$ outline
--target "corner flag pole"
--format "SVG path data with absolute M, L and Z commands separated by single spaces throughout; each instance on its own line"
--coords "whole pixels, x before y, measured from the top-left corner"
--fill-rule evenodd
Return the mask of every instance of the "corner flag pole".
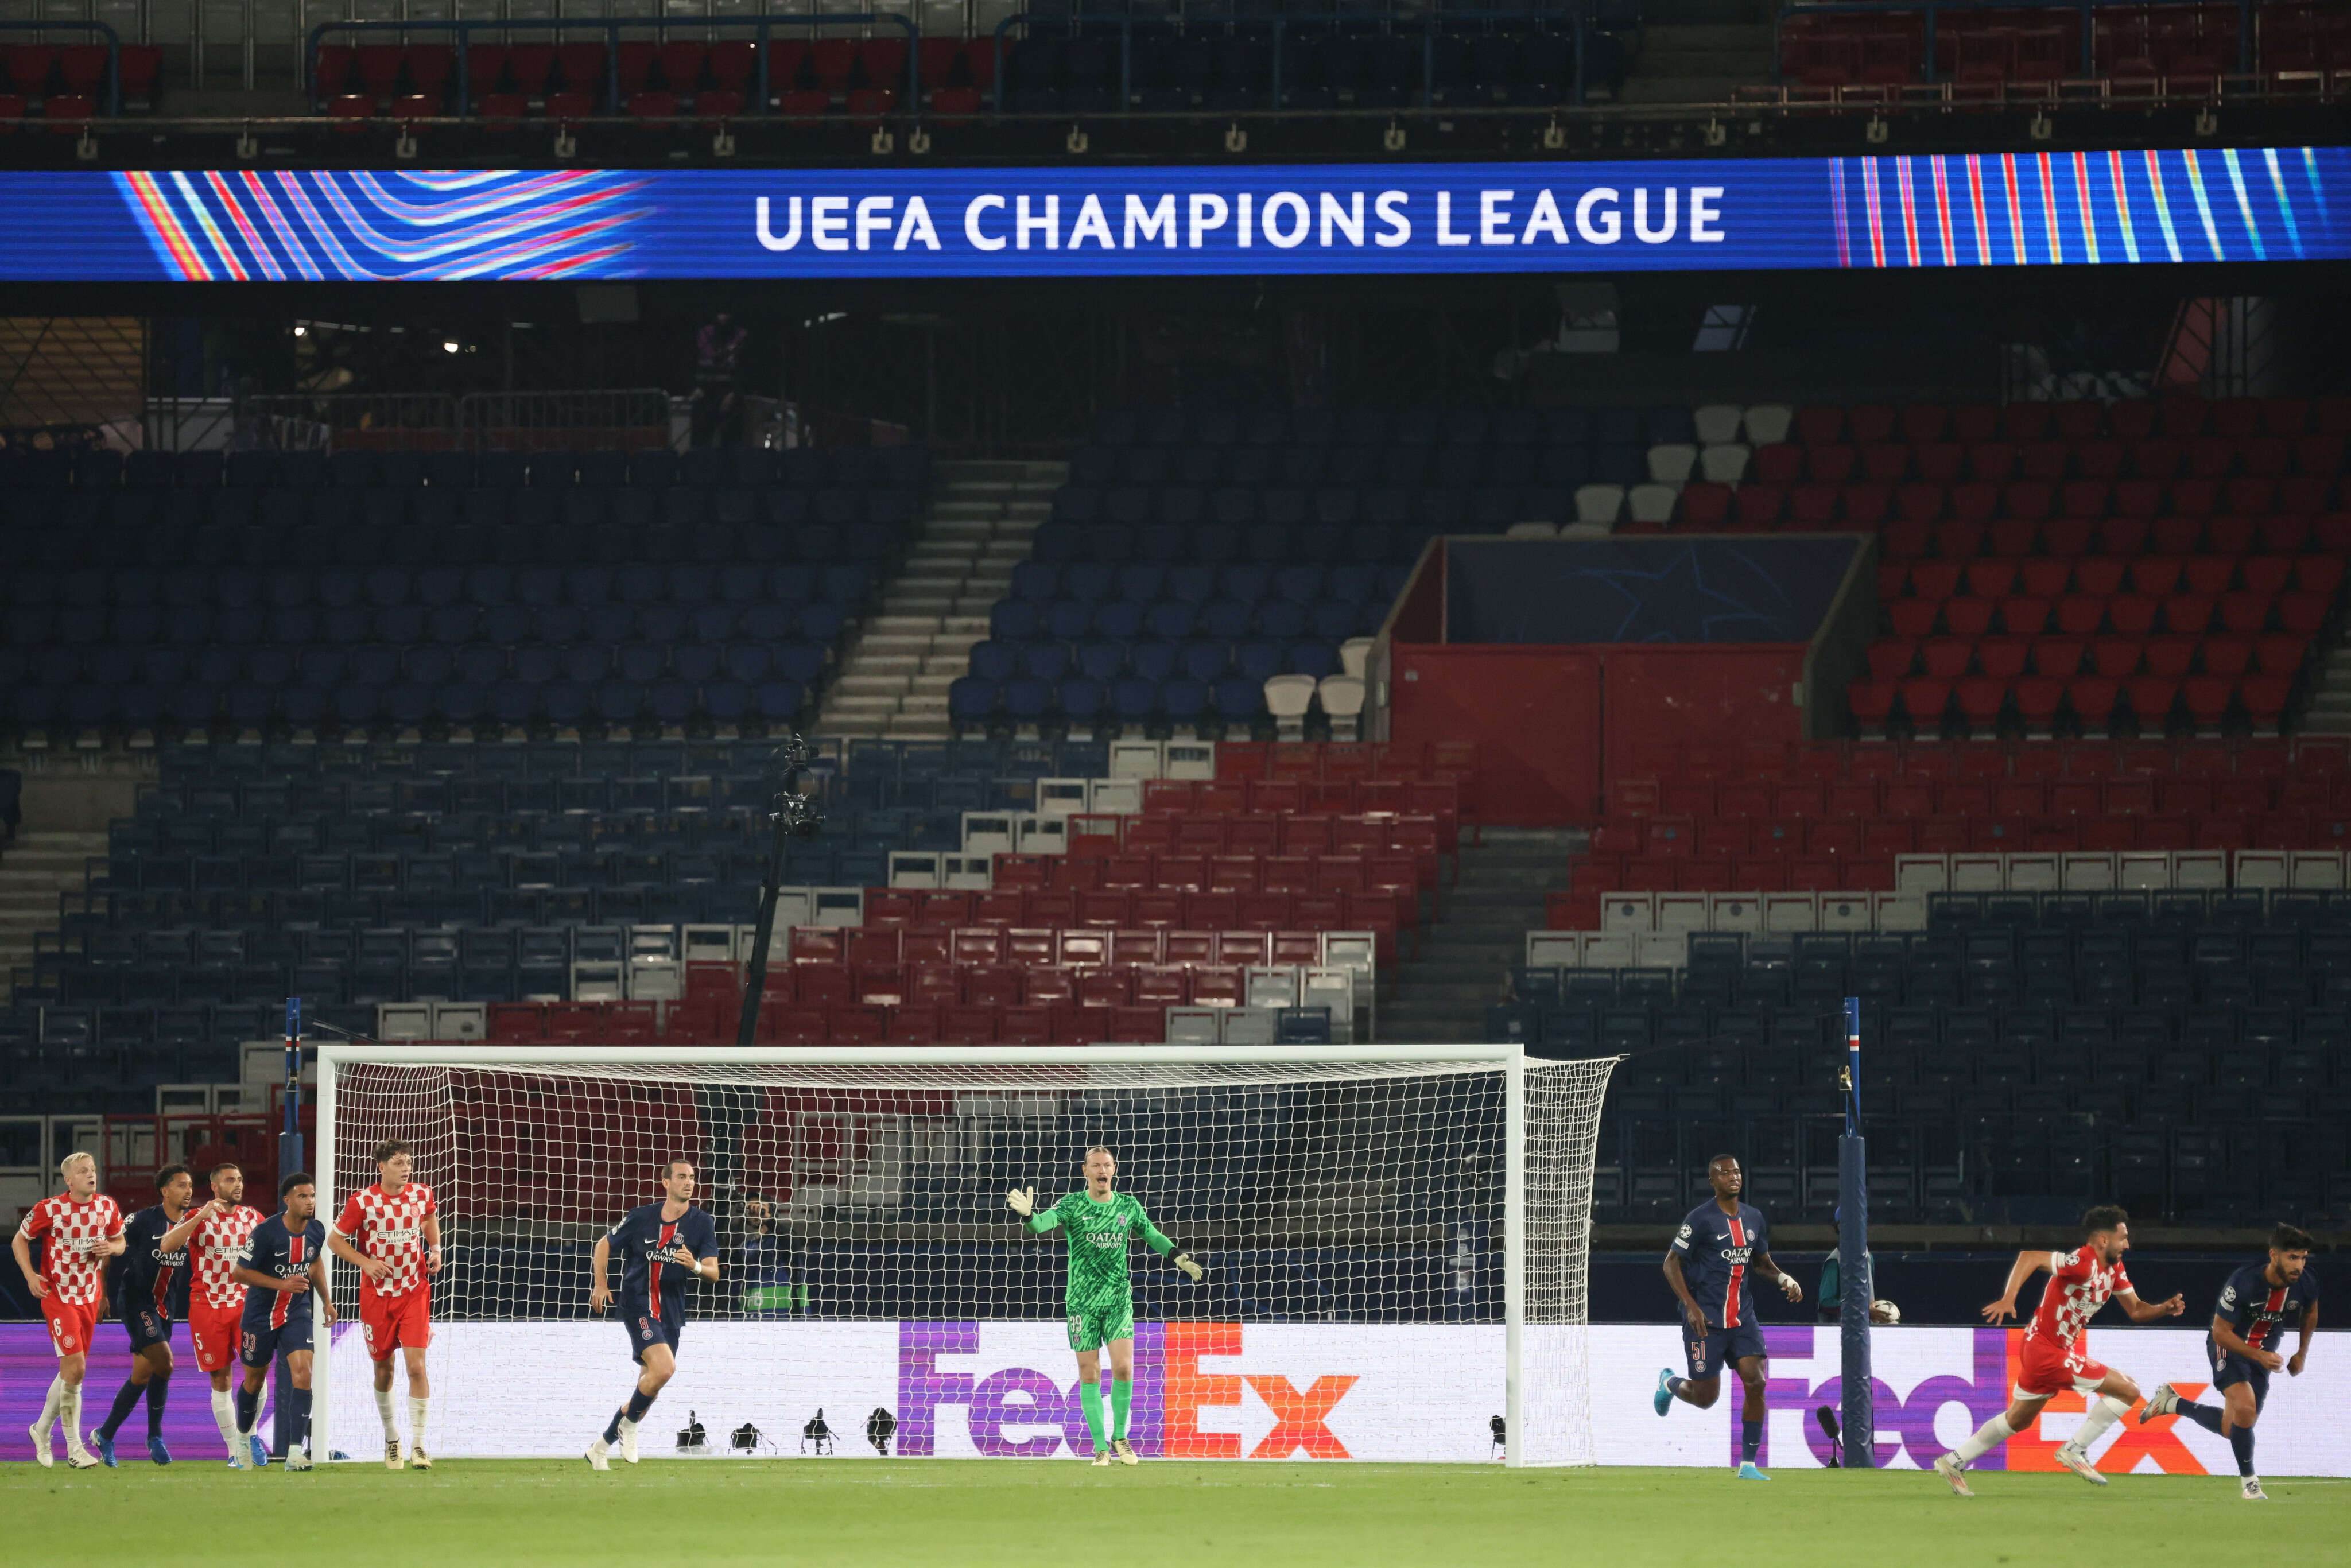
M 1870 1308 L 1874 1291 L 1868 1249 L 1865 1140 L 1860 1131 L 1860 998 L 1850 997 L 1844 1001 L 1847 1059 L 1844 1069 L 1844 1133 L 1839 1142 L 1839 1257 L 1843 1298 L 1841 1302 L 1843 1464 L 1845 1469 L 1875 1467 L 1874 1413 L 1870 1333 Z

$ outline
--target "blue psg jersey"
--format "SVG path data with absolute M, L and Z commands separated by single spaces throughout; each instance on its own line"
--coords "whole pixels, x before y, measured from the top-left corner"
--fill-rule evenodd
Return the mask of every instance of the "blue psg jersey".
M 173 1224 L 160 1205 L 136 1212 L 124 1223 L 125 1246 L 114 1294 L 119 1310 L 149 1309 L 174 1321 L 184 1317 L 188 1295 L 187 1247 L 165 1253 L 160 1244 Z
M 2316 1304 L 2320 1289 L 2314 1271 L 2306 1266 L 2299 1279 L 2291 1286 L 2273 1286 L 2266 1278 L 2266 1263 L 2241 1267 L 2230 1276 L 2214 1305 L 2214 1317 L 2226 1321 L 2251 1348 L 2275 1350 L 2285 1329 L 2298 1323 L 2305 1308 Z
M 1741 1201 L 1735 1215 L 1725 1213 L 1717 1202 L 1710 1200 L 1689 1212 L 1672 1245 L 1672 1254 L 1680 1260 L 1686 1281 L 1712 1327 L 1739 1328 L 1754 1322 L 1750 1259 L 1768 1250 L 1766 1221 L 1761 1210 Z
M 241 1266 L 266 1276 L 283 1279 L 307 1273 L 325 1249 L 326 1227 L 315 1217 L 298 1229 L 290 1227 L 283 1211 L 256 1227 Z M 242 1318 L 246 1327 L 282 1327 L 291 1322 L 312 1319 L 311 1293 L 272 1291 L 256 1288 L 247 1290 Z
M 656 1202 L 631 1210 L 607 1234 L 623 1266 L 622 1294 L 624 1301 L 644 1301 L 655 1318 L 683 1310 L 683 1291 L 692 1273 L 671 1256 L 681 1244 L 698 1260 L 711 1258 L 716 1250 L 715 1223 L 706 1210 L 690 1207 L 675 1220 L 663 1218 L 664 1203 Z

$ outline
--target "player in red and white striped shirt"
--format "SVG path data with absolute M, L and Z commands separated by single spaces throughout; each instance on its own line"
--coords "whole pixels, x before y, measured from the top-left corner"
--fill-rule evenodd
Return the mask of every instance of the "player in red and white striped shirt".
M 442 1256 L 436 1201 L 429 1186 L 411 1180 L 414 1155 L 407 1142 L 392 1138 L 375 1150 L 380 1181 L 351 1195 L 327 1239 L 330 1250 L 360 1271 L 360 1317 L 368 1352 L 373 1363 L 373 1386 L 385 1437 L 386 1468 L 403 1468 L 392 1393 L 392 1352 L 401 1351 L 407 1372 L 411 1427 L 407 1464 L 428 1470 L 433 1461 L 423 1444 L 429 1397 L 425 1352 L 430 1342 L 430 1277 L 438 1271 Z
M 2017 1294 L 2034 1273 L 2045 1269 L 2052 1274 L 2022 1345 L 2013 1404 L 1933 1464 L 1959 1497 L 1974 1496 L 1961 1471 L 1990 1449 L 2035 1422 L 2051 1398 L 2071 1390 L 2091 1399 L 2085 1418 L 2053 1458 L 2085 1479 L 2101 1486 L 2108 1484 L 2089 1455 L 2089 1447 L 2141 1398 L 2130 1376 L 2089 1358 L 2085 1342 L 2088 1321 L 2112 1298 L 2134 1323 L 2181 1314 L 2185 1299 L 2178 1293 L 2163 1302 L 2147 1303 L 2137 1295 L 2122 1261 L 2130 1246 L 2126 1212 L 2117 1206 L 2095 1206 L 2083 1218 L 2084 1244 L 2073 1252 L 2022 1251 L 2016 1258 L 2001 1297 L 1981 1309 L 1987 1322 L 1997 1323 L 2017 1312 Z
M 53 1464 L 50 1430 L 62 1417 L 68 1461 L 76 1469 L 94 1469 L 102 1461 L 84 1445 L 81 1429 L 81 1389 L 91 1340 L 103 1299 L 105 1261 L 126 1250 L 121 1213 L 112 1198 L 98 1193 L 99 1176 L 93 1155 L 76 1151 L 59 1163 L 67 1191 L 41 1201 L 27 1211 L 11 1249 L 47 1323 L 59 1366 L 38 1419 L 29 1429 L 37 1459 L 46 1469 Z M 42 1246 L 42 1261 L 37 1271 L 30 1252 L 36 1243 Z
M 233 1464 L 246 1460 L 258 1467 L 264 1456 L 241 1449 L 232 1387 L 232 1370 L 236 1364 L 246 1287 L 235 1280 L 234 1270 L 249 1250 L 252 1234 L 266 1217 L 243 1203 L 245 1179 L 240 1166 L 225 1162 L 209 1172 L 212 1198 L 183 1223 L 185 1237 L 176 1228 L 171 1236 L 183 1241 L 189 1254 L 189 1329 L 198 1364 L 211 1381 L 211 1408 Z

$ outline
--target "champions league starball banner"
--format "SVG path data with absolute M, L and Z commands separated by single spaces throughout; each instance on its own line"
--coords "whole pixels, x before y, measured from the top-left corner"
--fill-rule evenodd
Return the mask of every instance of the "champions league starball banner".
M 674 1379 L 645 1427 L 648 1457 L 674 1456 L 674 1433 L 695 1419 L 722 1457 L 738 1427 L 757 1427 L 759 1456 L 816 1456 L 802 1432 L 821 1410 L 838 1458 L 876 1457 L 864 1428 L 876 1408 L 892 1414 L 892 1457 L 1084 1458 L 1092 1450 L 1061 1322 L 765 1321 L 688 1323 Z M 1496 1457 L 1489 1422 L 1502 1410 L 1504 1340 L 1499 1325 L 1138 1323 L 1131 1436 L 1148 1458 L 1319 1461 L 1486 1462 Z M 577 1457 L 633 1380 L 621 1328 L 609 1322 L 436 1323 L 431 1348 L 433 1450 L 447 1458 Z M 1923 1469 L 2010 1401 L 2023 1331 L 1907 1326 L 1873 1333 L 1877 1463 L 1893 1471 Z M 1593 1432 L 1604 1465 L 1727 1467 L 1736 1462 L 1740 1401 L 1734 1379 L 1711 1411 L 1677 1405 L 1660 1420 L 1649 1404 L 1658 1367 L 1681 1365 L 1675 1325 L 1603 1325 L 1587 1330 Z M 2351 1476 L 2351 1333 L 2317 1335 L 2302 1377 L 2275 1374 L 2257 1436 L 2263 1476 Z M 1838 1329 L 1799 1325 L 1764 1329 L 1771 1363 L 1763 1462 L 1773 1469 L 1820 1468 L 1831 1455 L 1813 1413 L 1840 1401 Z M 2141 1426 L 2135 1413 L 2112 1427 L 2093 1455 L 2107 1473 L 2234 1476 L 2224 1440 L 2174 1415 Z M 2145 1392 L 2168 1380 L 2193 1399 L 2210 1397 L 2200 1330 L 2092 1328 L 2088 1353 L 2132 1375 Z M 22 1460 L 55 1364 L 41 1323 L 0 1323 L 0 1460 Z M 331 1366 L 334 1442 L 351 1454 L 372 1454 L 380 1428 L 363 1344 L 352 1324 L 336 1325 Z M 1974 1469 L 2049 1470 L 2085 1408 L 2069 1394 Z M 175 1378 L 164 1432 L 179 1458 L 222 1458 L 202 1378 L 184 1372 Z M 119 1327 L 101 1328 L 86 1385 L 85 1424 L 98 1422 L 130 1364 Z M 144 1410 L 126 1428 L 132 1455 L 143 1453 Z M 1531 1355 L 1531 1364 L 1565 1360 L 1556 1343 Z
M 1250 276 L 2108 266 L 2340 258 L 2351 255 L 2351 149 L 2274 148 L 1788 159 L 1121 168 L 372 172 L 212 171 L 0 172 L 9 227 L 0 248 L 0 280 L 194 281 Z

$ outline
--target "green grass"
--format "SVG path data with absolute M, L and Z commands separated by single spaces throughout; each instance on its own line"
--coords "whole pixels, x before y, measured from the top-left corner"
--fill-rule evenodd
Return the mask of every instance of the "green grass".
M 463 1564 L 824 1564 L 828 1568 L 987 1564 L 1301 1568 L 1371 1563 L 1668 1565 L 1812 1568 L 1844 1559 L 1872 1568 L 2000 1568 L 2154 1552 L 2181 1563 L 2342 1552 L 2351 1534 L 2351 1481 L 2273 1480 L 2267 1507 L 2240 1502 L 2233 1479 L 2125 1477 L 2096 1491 L 2070 1476 L 1984 1474 L 1972 1502 L 1953 1498 L 1929 1475 L 1786 1472 L 1768 1485 L 1736 1482 L 1728 1472 L 1652 1469 L 1507 1472 L 1499 1468 L 1161 1462 L 1106 1471 L 1068 1462 L 658 1461 L 596 1476 L 579 1462 L 444 1461 L 429 1476 L 352 1465 L 309 1476 L 237 1474 L 206 1462 L 81 1473 L 0 1466 L 0 1558 L 24 1564 L 254 1565 L 272 1560 L 444 1568 Z

